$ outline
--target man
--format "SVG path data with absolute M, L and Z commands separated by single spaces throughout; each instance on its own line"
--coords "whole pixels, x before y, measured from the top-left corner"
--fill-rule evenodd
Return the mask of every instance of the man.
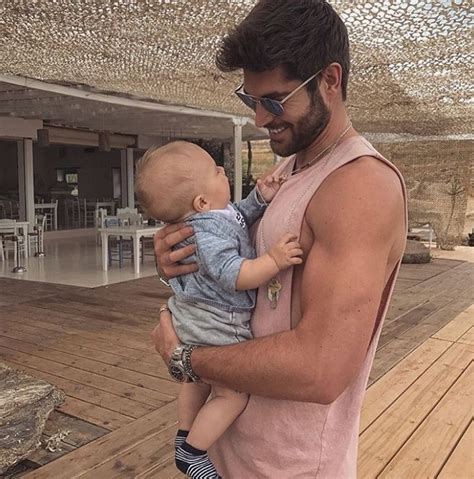
M 299 240 L 304 251 L 304 264 L 277 276 L 269 287 L 260 288 L 252 322 L 254 339 L 241 344 L 223 347 L 200 347 L 189 352 L 186 372 L 211 384 L 218 384 L 251 394 L 248 407 L 210 451 L 210 456 L 222 477 L 234 479 L 261 478 L 289 479 L 322 477 L 334 479 L 355 477 L 359 417 L 363 396 L 381 328 L 398 270 L 406 239 L 406 208 L 403 181 L 395 168 L 380 156 L 352 127 L 344 105 L 349 73 L 349 49 L 346 27 L 330 5 L 320 0 L 261 0 L 250 13 L 224 40 L 217 57 L 217 65 L 224 71 L 243 69 L 244 83 L 235 93 L 255 111 L 255 125 L 268 128 L 273 151 L 281 156 L 292 156 L 277 167 L 277 173 L 288 178 L 267 210 L 256 233 L 257 254 L 269 249 L 282 232 L 299 231 Z M 171 252 L 171 247 L 192 234 L 189 228 L 176 225 L 165 228 L 156 237 L 155 250 L 162 274 L 172 277 L 192 271 L 195 265 L 175 263 L 193 252 L 193 247 Z M 157 349 L 167 363 L 179 363 L 174 354 L 179 342 L 172 328 L 169 312 L 163 310 L 153 336 Z

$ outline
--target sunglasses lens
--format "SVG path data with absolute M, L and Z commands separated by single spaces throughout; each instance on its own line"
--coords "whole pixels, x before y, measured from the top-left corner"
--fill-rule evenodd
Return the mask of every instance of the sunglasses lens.
M 245 105 L 255 111 L 257 103 L 255 99 L 250 96 L 240 92 L 236 92 L 237 95 Z
M 270 113 L 276 116 L 280 116 L 282 115 L 284 110 L 282 105 L 279 101 L 268 98 L 262 98 L 261 101 L 262 106 Z

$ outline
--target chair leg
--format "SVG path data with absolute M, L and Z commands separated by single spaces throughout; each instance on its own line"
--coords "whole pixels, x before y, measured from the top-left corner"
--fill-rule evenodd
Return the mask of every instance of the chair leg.
M 118 242 L 119 260 L 119 267 L 122 268 L 123 266 L 123 248 L 122 237 L 119 237 Z

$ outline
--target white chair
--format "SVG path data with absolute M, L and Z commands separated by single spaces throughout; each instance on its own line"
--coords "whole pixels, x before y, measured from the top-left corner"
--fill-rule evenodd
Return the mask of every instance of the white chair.
M 26 259 L 26 237 L 17 234 L 16 220 L 6 219 L 0 219 L 0 240 L 2 243 L 2 258 L 5 259 L 8 254 L 8 250 L 10 246 L 14 253 L 14 259 L 16 264 L 17 251 L 16 247 L 16 243 L 18 243 L 18 251 L 20 255 L 22 254 Z
M 95 210 L 95 224 L 97 229 L 97 244 L 100 245 L 101 243 L 101 235 L 99 231 L 98 230 L 100 228 L 104 228 L 105 226 L 105 220 L 107 217 L 107 209 L 103 208 L 99 208 Z
M 44 256 L 43 245 L 43 234 L 45 230 L 46 225 L 47 217 L 46 215 L 35 215 L 35 223 L 33 227 L 34 232 L 28 233 L 28 243 L 29 247 L 30 255 L 33 250 L 32 247 L 34 244 L 36 256 L 39 256 L 39 253 L 43 253 L 42 256 Z

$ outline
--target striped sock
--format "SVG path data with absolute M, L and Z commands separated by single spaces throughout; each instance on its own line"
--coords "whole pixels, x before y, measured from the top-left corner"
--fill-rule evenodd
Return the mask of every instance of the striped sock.
M 207 451 L 203 451 L 195 448 L 185 441 L 181 446 L 177 447 L 175 459 L 177 468 L 189 477 L 193 479 L 221 479 L 217 472 L 217 471 L 207 455 Z
M 178 447 L 182 446 L 182 445 L 185 441 L 189 433 L 189 431 L 178 429 L 177 434 L 175 438 L 175 451 L 176 451 Z

